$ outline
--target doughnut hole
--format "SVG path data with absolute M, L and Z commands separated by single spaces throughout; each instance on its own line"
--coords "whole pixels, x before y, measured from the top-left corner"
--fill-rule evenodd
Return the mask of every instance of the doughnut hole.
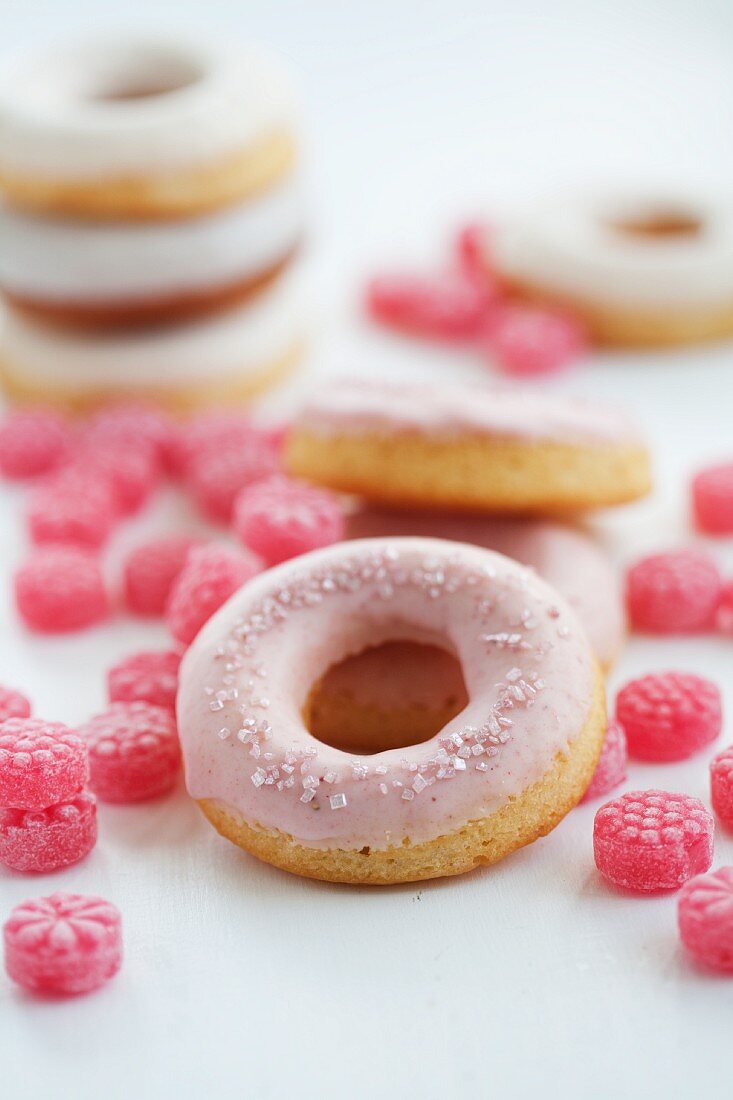
M 701 233 L 703 226 L 701 219 L 692 213 L 681 209 L 661 208 L 655 211 L 653 210 L 611 221 L 610 225 L 617 232 L 627 237 L 655 240 L 662 240 L 694 237 Z
M 369 647 L 332 665 L 313 686 L 304 709 L 304 721 L 312 735 L 318 740 L 333 747 L 362 756 L 422 743 L 431 739 L 468 704 L 469 699 L 460 663 L 453 653 L 439 645 L 400 639 Z
M 183 52 L 161 46 L 140 45 L 101 51 L 82 71 L 80 92 L 83 98 L 90 102 L 104 104 L 126 103 L 131 101 L 148 100 L 184 90 L 200 82 L 205 75 L 203 67 L 196 59 Z

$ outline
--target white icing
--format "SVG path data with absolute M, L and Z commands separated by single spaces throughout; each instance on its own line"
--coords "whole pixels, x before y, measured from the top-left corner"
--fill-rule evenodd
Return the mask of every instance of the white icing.
M 134 40 L 123 42 L 104 40 L 53 50 L 15 64 L 0 83 L 0 165 L 7 170 L 69 179 L 110 177 L 199 164 L 249 145 L 272 130 L 292 125 L 296 112 L 291 87 L 278 62 L 255 48 L 245 50 L 192 43 Z M 113 98 L 115 92 L 169 86 L 174 90 L 131 98 Z
M 274 285 L 243 306 L 206 320 L 104 336 L 61 332 L 29 320 L 16 310 L 8 308 L 2 330 L 2 356 L 9 370 L 35 383 L 75 388 L 153 384 L 175 384 L 256 373 L 281 356 L 302 336 L 306 325 L 298 270 L 282 275 Z
M 257 198 L 205 217 L 157 223 L 84 222 L 27 215 L 7 207 L 0 207 L 0 283 L 9 290 L 26 296 L 61 302 L 103 302 L 226 285 L 256 275 L 284 258 L 300 239 L 303 222 L 303 201 L 298 179 L 291 178 Z
M 498 223 L 489 241 L 490 262 L 502 274 L 546 291 L 565 294 L 578 299 L 640 306 L 717 305 L 733 299 L 733 203 L 709 198 L 659 193 L 656 197 L 574 198 L 547 201 Z M 700 230 L 694 234 L 664 237 L 638 236 L 617 229 L 617 223 L 669 210 L 678 211 L 699 220 Z

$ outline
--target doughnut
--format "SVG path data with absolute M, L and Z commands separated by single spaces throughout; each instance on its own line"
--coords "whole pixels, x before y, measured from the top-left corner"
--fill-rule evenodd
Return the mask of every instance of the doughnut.
M 494 551 L 425 538 L 387 538 L 339 543 L 289 561 L 253 578 L 209 620 L 186 653 L 181 666 L 177 713 L 188 790 L 217 831 L 261 860 L 301 875 L 335 882 L 389 884 L 457 874 L 497 860 L 550 831 L 582 796 L 596 765 L 606 727 L 602 677 L 579 621 L 563 599 L 531 571 Z M 465 707 L 428 740 L 416 744 L 406 735 L 399 748 L 385 748 L 378 740 L 358 753 L 317 740 L 306 725 L 309 693 L 330 666 L 369 647 L 398 640 L 443 647 L 459 660 L 469 697 Z
M 186 320 L 247 301 L 277 278 L 290 260 L 302 235 L 303 207 L 299 182 L 292 175 L 249 201 L 206 215 L 181 221 L 131 222 L 82 221 L 29 214 L 6 205 L 0 207 L 0 283 L 8 300 L 20 310 L 43 321 L 89 329 Z
M 157 219 L 195 216 L 246 200 L 270 188 L 290 171 L 296 155 L 295 137 L 296 113 L 290 86 L 276 61 L 254 49 L 218 48 L 200 43 L 103 40 L 62 48 L 21 60 L 7 72 L 0 87 L 0 187 L 11 206 L 88 219 Z
M 661 193 L 655 196 L 580 197 L 550 200 L 498 223 L 484 243 L 484 262 L 510 292 L 528 300 L 571 310 L 584 321 L 592 338 L 600 344 L 623 346 L 671 346 L 733 335 L 733 203 L 701 197 L 666 197 Z
M 157 401 L 174 410 L 183 412 L 206 406 L 246 400 L 270 388 L 291 372 L 300 357 L 305 333 L 305 317 L 298 271 L 288 271 L 246 304 L 206 318 L 167 326 L 127 330 L 108 334 L 63 330 L 37 322 L 13 307 L 7 306 L 0 342 L 0 379 L 8 396 L 15 401 L 52 403 L 79 413 L 118 398 Z
M 486 385 L 392 385 L 387 383 L 335 380 L 312 394 L 296 417 L 286 448 L 286 463 L 294 474 L 335 489 L 360 495 L 368 500 L 389 505 L 503 512 L 552 512 L 617 504 L 643 496 L 651 486 L 648 451 L 624 416 L 613 410 L 547 392 Z
M 398 512 L 374 507 L 362 507 L 347 516 L 347 538 L 357 538 L 414 535 L 468 543 L 497 551 L 533 569 L 566 599 L 585 629 L 592 648 L 601 665 L 607 669 L 612 665 L 624 642 L 626 627 L 622 582 L 607 557 L 590 537 L 577 528 L 545 520 L 509 519 L 427 511 Z

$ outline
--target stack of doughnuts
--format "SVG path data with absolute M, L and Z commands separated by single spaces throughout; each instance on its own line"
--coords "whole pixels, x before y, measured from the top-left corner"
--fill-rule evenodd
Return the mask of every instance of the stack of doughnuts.
M 162 42 L 102 42 L 54 52 L 14 66 L 0 86 L 0 279 L 6 307 L 0 347 L 0 364 L 5 387 L 11 398 L 51 400 L 76 410 L 122 396 L 155 399 L 179 410 L 249 398 L 279 380 L 296 363 L 304 334 L 295 259 L 303 230 L 303 206 L 297 170 L 296 109 L 288 81 L 274 60 L 256 51 Z

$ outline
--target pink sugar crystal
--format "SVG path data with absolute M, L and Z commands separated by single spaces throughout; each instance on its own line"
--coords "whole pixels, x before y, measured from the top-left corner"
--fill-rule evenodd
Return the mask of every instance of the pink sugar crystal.
M 51 723 L 32 718 L 12 718 L 0 725 L 0 806 L 28 809 L 41 809 L 71 798 L 84 784 L 88 776 L 87 750 L 83 740 L 74 732 L 61 723 Z
M 98 470 L 81 468 L 76 465 L 46 480 L 33 493 L 27 508 L 27 520 L 30 537 L 36 544 L 59 543 L 67 545 L 76 544 L 81 547 L 95 549 L 103 545 L 109 537 L 118 518 L 116 499 L 108 477 Z
M 168 603 L 166 615 L 169 628 L 176 639 L 186 645 L 190 644 L 201 628 L 215 612 L 245 583 L 261 570 L 262 562 L 249 552 L 236 550 L 225 545 L 212 544 L 192 550 L 183 569 L 173 585 Z
M 110 607 L 102 573 L 98 562 L 92 554 L 76 547 L 59 545 L 37 548 L 15 573 L 14 582 L 16 604 L 21 618 L 30 629 L 43 633 L 58 633 L 75 631 L 98 622 L 107 617 Z
M 627 751 L 626 737 L 622 726 L 616 721 L 610 721 L 606 733 L 600 757 L 593 776 L 582 801 L 586 802 L 604 795 L 626 779 Z
M 462 341 L 476 337 L 481 333 L 493 295 L 488 285 L 483 286 L 474 278 L 470 278 L 460 272 L 447 272 L 435 277 L 406 274 L 385 275 L 373 279 L 367 288 L 366 297 L 367 309 L 373 319 L 387 326 L 411 335 L 449 341 Z
M 696 633 L 711 629 L 721 593 L 721 579 L 716 565 L 706 553 L 693 550 L 680 550 L 655 554 L 641 559 L 628 570 L 626 581 L 626 599 L 630 620 L 635 629 L 658 634 L 673 634 Z
M 142 651 L 131 655 L 121 660 L 108 671 L 107 678 L 109 699 L 113 702 L 126 702 L 141 701 L 174 710 L 178 683 L 178 673 L 181 657 L 179 653 L 173 650 L 165 651 Z
M 697 527 L 708 534 L 721 535 L 733 533 L 733 461 L 707 468 L 699 472 L 692 481 L 692 489 L 693 511 Z
M 183 567 L 189 552 L 193 547 L 201 545 L 201 540 L 185 536 L 165 536 L 151 539 L 135 547 L 128 556 L 124 564 L 123 583 L 125 600 L 128 608 L 136 614 L 146 616 L 163 616 L 172 586 Z
M 584 353 L 586 346 L 585 335 L 579 322 L 563 314 L 524 305 L 506 305 L 498 311 L 487 331 L 487 349 L 505 373 L 517 377 L 526 377 L 556 373 Z
M 12 717 L 23 718 L 29 717 L 31 713 L 31 705 L 28 699 L 18 691 L 0 686 L 0 723 Z
M 714 757 L 710 765 L 711 799 L 714 811 L 727 827 L 733 828 L 733 746 L 729 746 Z
M 630 756 L 643 760 L 666 762 L 683 760 L 705 747 L 719 736 L 722 726 L 722 709 L 720 692 L 716 684 L 695 674 L 678 672 L 665 672 L 648 675 L 631 681 L 620 690 L 616 702 L 616 716 L 625 729 Z
M 68 456 L 71 446 L 71 433 L 65 420 L 54 411 L 40 407 L 15 410 L 5 415 L 0 424 L 0 474 L 10 479 L 25 479 L 48 473 L 59 466 Z
M 151 496 L 159 481 L 160 475 L 160 462 L 154 446 L 146 441 L 140 441 L 134 445 L 121 439 L 112 439 L 84 445 L 78 460 L 81 468 L 96 472 L 106 478 L 111 486 L 116 508 L 121 515 L 129 515 L 139 511 Z
M 96 800 L 93 794 L 82 790 L 73 797 L 61 803 L 37 810 L 5 808 L 0 810 L 0 863 L 15 871 L 45 873 L 54 871 L 78 862 L 92 850 L 97 840 L 97 823 Z
M 181 756 L 175 720 L 169 709 L 142 702 L 116 702 L 79 729 L 89 748 L 90 775 L 89 786 L 104 802 L 129 803 L 156 797 L 169 791 L 175 784 L 179 769 Z
M 685 884 L 680 894 L 678 904 L 678 923 L 681 940 L 687 950 L 700 965 L 718 971 L 733 974 L 733 867 L 727 865 L 713 872 L 695 877 Z
M 3 926 L 6 970 L 11 979 L 32 992 L 69 995 L 89 992 L 99 987 L 119 971 L 122 959 L 121 915 L 115 906 L 101 898 L 64 893 L 57 893 L 48 897 L 27 900 L 14 908 Z
M 280 475 L 274 475 L 241 491 L 235 502 L 233 522 L 234 530 L 244 545 L 258 555 L 270 566 L 315 549 L 332 544 L 343 538 L 344 530 L 343 510 L 338 498 L 332 493 Z
M 603 876 L 617 886 L 640 892 L 653 892 L 678 888 L 692 876 L 708 870 L 712 861 L 714 824 L 712 816 L 699 800 L 686 795 L 657 790 L 629 792 L 603 805 L 595 815 L 593 841 L 596 866 Z

